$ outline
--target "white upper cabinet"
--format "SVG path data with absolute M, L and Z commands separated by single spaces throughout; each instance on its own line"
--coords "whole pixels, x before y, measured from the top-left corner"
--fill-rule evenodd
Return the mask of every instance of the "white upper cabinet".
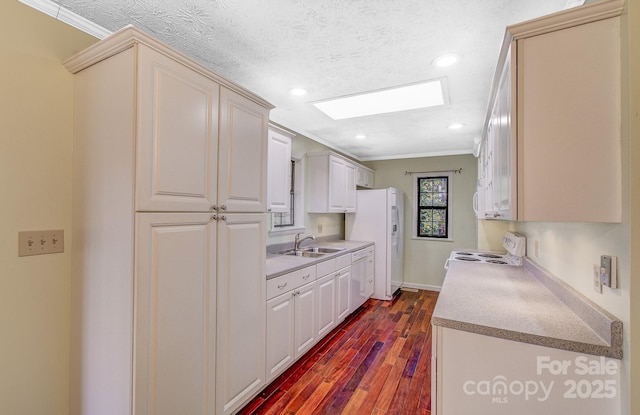
M 220 135 L 218 173 L 218 207 L 220 211 L 244 212 L 266 212 L 267 151 L 268 109 L 224 87 L 221 87 L 220 98 Z
M 621 222 L 621 64 L 620 19 L 624 4 L 623 0 L 610 0 L 593 3 L 508 27 L 493 84 L 483 138 L 480 164 L 480 189 L 484 190 L 477 200 L 484 201 L 484 217 L 524 221 L 596 222 Z
M 290 209 L 290 204 L 291 196 L 290 191 L 291 185 L 291 144 L 292 134 L 273 126 L 269 126 L 268 155 L 267 196 L 267 211 L 274 213 L 287 213 Z
M 480 198 L 485 206 L 478 210 L 483 212 L 485 217 L 496 219 L 512 220 L 516 218 L 515 205 L 516 195 L 515 180 L 512 180 L 512 174 L 515 170 L 515 143 L 516 135 L 512 130 L 511 79 L 511 66 L 510 49 L 507 49 L 503 65 L 500 72 L 498 85 L 489 117 L 483 144 L 485 148 L 481 162 L 487 164 L 481 181 L 484 187 L 484 194 Z
M 621 115 L 620 18 L 614 17 L 518 40 L 518 166 L 518 216 L 519 220 L 534 221 L 621 222 Z
M 375 172 L 367 167 L 360 165 L 356 165 L 356 184 L 358 187 L 369 188 L 374 188 L 374 182 Z
M 208 211 L 215 202 L 217 195 L 218 107 L 219 95 L 219 84 L 178 62 L 143 45 L 138 45 L 138 89 L 137 176 L 136 210 L 141 211 Z
M 334 153 L 328 152 L 307 154 L 307 208 L 309 213 L 343 213 L 356 211 L 356 168 L 354 164 L 346 159 Z

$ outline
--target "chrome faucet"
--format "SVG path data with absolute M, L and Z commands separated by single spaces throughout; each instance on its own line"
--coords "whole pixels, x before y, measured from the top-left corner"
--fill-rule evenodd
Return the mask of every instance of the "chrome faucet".
M 302 235 L 302 233 L 298 233 L 297 235 L 296 233 L 294 244 L 294 251 L 298 251 L 299 249 L 300 244 L 304 241 L 308 239 L 315 240 L 315 236 L 313 235 L 312 234 L 301 239 L 300 240 L 300 235 Z

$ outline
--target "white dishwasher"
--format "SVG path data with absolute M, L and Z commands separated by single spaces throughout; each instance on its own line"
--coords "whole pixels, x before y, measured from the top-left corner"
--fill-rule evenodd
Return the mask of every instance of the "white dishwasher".
M 367 271 L 367 262 L 369 259 L 369 251 L 372 255 L 374 250 L 365 248 L 352 253 L 351 276 L 351 293 L 350 312 L 354 311 L 359 307 L 372 295 L 372 291 L 369 287 Z

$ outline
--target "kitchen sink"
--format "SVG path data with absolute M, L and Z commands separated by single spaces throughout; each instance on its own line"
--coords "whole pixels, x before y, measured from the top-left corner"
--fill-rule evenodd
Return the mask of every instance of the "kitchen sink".
M 282 254 L 286 255 L 295 256 L 310 257 L 314 258 L 315 257 L 320 257 L 326 254 L 326 252 L 315 252 L 304 250 L 300 250 L 296 251 L 290 250 L 292 251 L 287 251 Z
M 332 248 L 314 247 L 310 247 L 304 249 L 305 252 L 316 253 L 333 253 L 342 251 L 344 249 L 336 248 Z

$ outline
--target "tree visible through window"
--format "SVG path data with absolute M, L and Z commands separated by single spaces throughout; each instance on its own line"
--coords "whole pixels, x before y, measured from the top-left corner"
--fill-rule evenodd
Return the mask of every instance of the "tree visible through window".
M 450 189 L 449 176 L 434 176 L 430 177 L 418 177 L 417 180 L 417 232 L 416 237 L 441 238 L 449 238 L 449 201 Z

